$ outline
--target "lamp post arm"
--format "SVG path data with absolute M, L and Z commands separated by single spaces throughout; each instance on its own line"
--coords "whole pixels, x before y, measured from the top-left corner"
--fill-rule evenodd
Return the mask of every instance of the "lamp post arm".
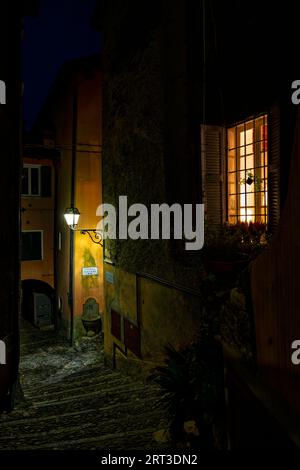
M 103 246 L 103 235 L 99 230 L 93 229 L 77 229 L 77 228 L 73 226 L 69 227 L 74 231 L 78 231 L 79 232 L 83 235 L 88 234 L 93 243 Z

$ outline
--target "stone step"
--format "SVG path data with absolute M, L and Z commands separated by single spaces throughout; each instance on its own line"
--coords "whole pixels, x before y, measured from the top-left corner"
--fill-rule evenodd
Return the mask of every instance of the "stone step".
M 76 398 L 79 393 L 79 396 L 88 394 L 95 391 L 107 390 L 108 384 L 109 382 L 109 391 L 113 388 L 117 388 L 120 386 L 131 386 L 132 382 L 121 376 L 115 375 L 113 376 L 109 376 L 106 379 L 100 378 L 94 381 L 90 384 L 85 384 L 79 383 L 75 388 L 74 385 L 76 384 L 61 384 L 49 390 L 48 388 L 38 390 L 31 393 L 24 391 L 24 394 L 26 398 L 32 401 L 39 401 L 39 403 L 49 400 L 49 398 L 55 396 L 55 399 L 58 400 L 65 398 L 72 399 L 72 397 Z
M 62 390 L 64 390 L 89 386 L 88 387 L 94 386 L 97 387 L 102 387 L 106 382 L 117 379 L 117 376 L 114 374 L 106 374 L 105 377 L 96 377 L 88 379 L 84 378 L 83 380 L 78 379 L 77 381 L 73 381 L 62 385 L 61 380 L 57 380 L 62 377 L 56 378 L 53 381 L 48 378 L 43 382 L 37 382 L 35 387 L 30 386 L 30 389 L 28 386 L 24 386 L 23 389 L 24 394 L 29 398 L 34 399 L 34 397 L 41 395 L 47 395 L 47 393 L 52 394 L 58 393 Z
M 154 393 L 150 390 L 145 390 L 145 386 L 141 385 L 127 384 L 124 386 L 120 386 L 117 390 L 113 388 L 108 388 L 104 390 L 98 390 L 85 394 L 84 391 L 75 397 L 69 397 L 58 399 L 54 396 L 51 400 L 40 401 L 32 403 L 32 408 L 35 410 L 42 410 L 43 413 L 51 413 L 53 409 L 54 411 L 57 410 L 57 413 L 63 413 L 68 410 L 75 409 L 73 408 L 80 409 L 90 403 L 97 403 L 107 405 L 117 403 L 121 400 L 126 403 L 127 398 L 129 394 L 136 400 L 146 401 L 145 399 Z
M 153 432 L 166 427 L 166 421 L 160 398 L 160 391 L 156 384 L 148 383 L 107 367 L 103 360 L 103 343 L 97 339 L 93 342 L 83 340 L 77 347 L 71 348 L 67 342 L 63 341 L 53 332 L 41 332 L 22 322 L 22 338 L 20 374 L 25 400 L 20 402 L 12 414 L 0 416 L 0 450 L 48 450 L 105 449 L 114 450 L 153 449 L 159 448 L 153 440 Z
M 113 417 L 108 415 L 106 417 L 101 414 L 96 413 L 83 422 L 77 419 L 72 422 L 61 422 L 59 419 L 54 425 L 48 421 L 41 422 L 39 427 L 32 426 L 31 428 L 23 433 L 18 432 L 18 436 L 16 440 L 16 435 L 13 429 L 6 429 L 5 433 L 2 432 L 0 436 L 0 448 L 13 444 L 18 446 L 46 445 L 52 442 L 57 444 L 61 440 L 75 441 L 82 438 L 94 438 L 96 434 L 100 438 L 106 435 L 117 434 L 121 431 L 124 432 L 129 432 L 133 430 L 138 430 L 143 433 L 144 428 L 158 429 L 161 424 L 159 413 L 151 411 L 143 411 L 143 422 L 138 419 L 139 415 L 135 412 L 131 414 L 120 414 Z
M 90 374 L 73 374 L 65 378 L 62 383 L 60 380 L 52 384 L 46 385 L 26 386 L 24 389 L 24 394 L 29 397 L 39 396 L 40 394 L 44 395 L 48 393 L 50 394 L 58 392 L 64 389 L 69 389 L 95 385 L 95 386 L 99 386 L 104 383 L 108 381 L 113 380 L 120 377 L 120 375 L 110 369 L 98 368 L 93 370 Z
M 43 450 L 116 450 L 125 451 L 144 449 L 151 450 L 155 448 L 160 448 L 153 440 L 153 433 L 156 429 L 154 426 L 149 428 L 144 428 L 143 430 L 137 429 L 127 432 L 115 432 L 111 434 L 107 434 L 91 437 L 83 437 L 79 439 L 63 440 L 41 444 L 38 443 L 34 444 L 17 445 L 19 444 L 11 442 L 6 447 L 3 443 L 1 450 Z
M 114 407 L 115 413 L 118 407 L 125 410 L 129 407 L 137 407 L 140 409 L 139 405 L 144 404 L 145 409 L 147 409 L 149 400 L 158 401 L 159 396 L 156 391 L 150 388 L 146 388 L 142 385 L 138 387 L 133 385 L 116 389 L 107 389 L 105 392 L 101 391 L 97 391 L 87 394 L 82 393 L 75 398 L 71 398 L 55 399 L 55 395 L 51 401 L 38 402 L 40 401 L 32 402 L 28 408 L 16 410 L 11 414 L 3 416 L 1 422 L 1 429 L 4 425 L 19 419 L 22 420 L 32 418 L 40 418 L 52 416 L 58 416 L 77 411 L 81 411 L 85 409 L 96 409 L 100 410 L 106 407 Z
M 161 407 L 156 396 L 148 396 L 146 402 L 135 400 L 135 397 L 127 400 L 126 404 L 118 402 L 104 406 L 96 402 L 92 403 L 93 407 L 88 407 L 84 410 L 72 411 L 64 413 L 59 415 L 55 414 L 48 414 L 40 416 L 35 415 L 35 410 L 28 409 L 25 416 L 20 414 L 19 417 L 8 415 L 1 422 L 0 436 L 13 431 L 21 434 L 29 432 L 33 429 L 39 429 L 42 431 L 45 425 L 53 426 L 58 423 L 61 425 L 75 425 L 80 420 L 87 421 L 91 420 L 94 421 L 96 416 L 98 420 L 108 420 L 112 417 L 115 418 L 126 414 L 131 415 L 131 414 L 142 415 L 143 411 L 148 412 L 161 413 Z
M 68 381 L 71 376 L 76 380 L 76 374 L 83 372 L 86 368 L 88 371 L 92 368 L 97 367 L 100 372 L 94 372 L 95 375 L 100 375 L 104 369 L 104 364 L 101 363 L 101 358 L 96 354 L 92 357 L 87 353 L 83 353 L 78 360 L 74 354 L 71 356 L 64 354 L 64 362 L 56 358 L 52 358 L 46 362 L 47 358 L 43 356 L 35 361 L 34 357 L 27 360 L 23 358 L 20 369 L 21 369 L 20 374 L 22 387 L 30 393 L 29 389 L 34 390 L 51 386 L 63 381 L 63 382 Z M 90 371 L 87 375 L 91 377 L 94 373 Z

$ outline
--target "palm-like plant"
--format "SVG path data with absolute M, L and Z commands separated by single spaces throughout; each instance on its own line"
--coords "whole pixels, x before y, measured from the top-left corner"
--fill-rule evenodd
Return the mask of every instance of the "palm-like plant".
M 175 441 L 182 441 L 184 434 L 184 422 L 191 420 L 195 421 L 199 435 L 194 437 L 195 445 L 205 448 L 210 448 L 214 447 L 213 430 L 213 425 L 222 411 L 224 403 L 223 366 L 221 347 L 215 340 L 206 335 L 201 338 L 178 350 L 169 345 L 165 349 L 166 357 L 164 365 L 155 369 L 152 377 L 160 386 L 163 392 L 163 401 L 170 420 L 170 433 Z

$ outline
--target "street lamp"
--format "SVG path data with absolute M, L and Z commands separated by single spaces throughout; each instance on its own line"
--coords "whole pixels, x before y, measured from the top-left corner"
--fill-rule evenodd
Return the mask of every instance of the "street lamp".
M 80 217 L 80 213 L 78 209 L 75 207 L 70 207 L 65 210 L 64 217 L 65 219 L 67 224 L 72 231 L 79 231 L 82 235 L 88 234 L 93 243 L 103 246 L 103 238 L 102 234 L 99 230 L 93 229 L 77 229 L 78 222 Z
M 75 207 L 70 207 L 68 208 L 67 208 L 64 214 L 64 217 L 68 226 L 71 228 L 69 229 L 75 230 L 78 223 L 80 217 L 80 213 L 78 209 Z

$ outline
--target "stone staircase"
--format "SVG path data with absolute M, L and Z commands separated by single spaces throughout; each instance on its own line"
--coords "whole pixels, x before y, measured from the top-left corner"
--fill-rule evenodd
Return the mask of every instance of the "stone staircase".
M 104 365 L 102 343 L 99 338 L 85 340 L 71 348 L 52 331 L 41 332 L 23 323 L 21 330 L 22 345 L 21 352 L 20 378 L 24 397 L 18 401 L 15 410 L 11 413 L 0 416 L 0 450 L 67 450 L 71 449 L 148 450 L 158 448 L 158 444 L 153 440 L 153 433 L 166 426 L 164 415 L 160 405 L 160 394 L 157 386 L 129 376 L 119 371 L 112 370 Z

